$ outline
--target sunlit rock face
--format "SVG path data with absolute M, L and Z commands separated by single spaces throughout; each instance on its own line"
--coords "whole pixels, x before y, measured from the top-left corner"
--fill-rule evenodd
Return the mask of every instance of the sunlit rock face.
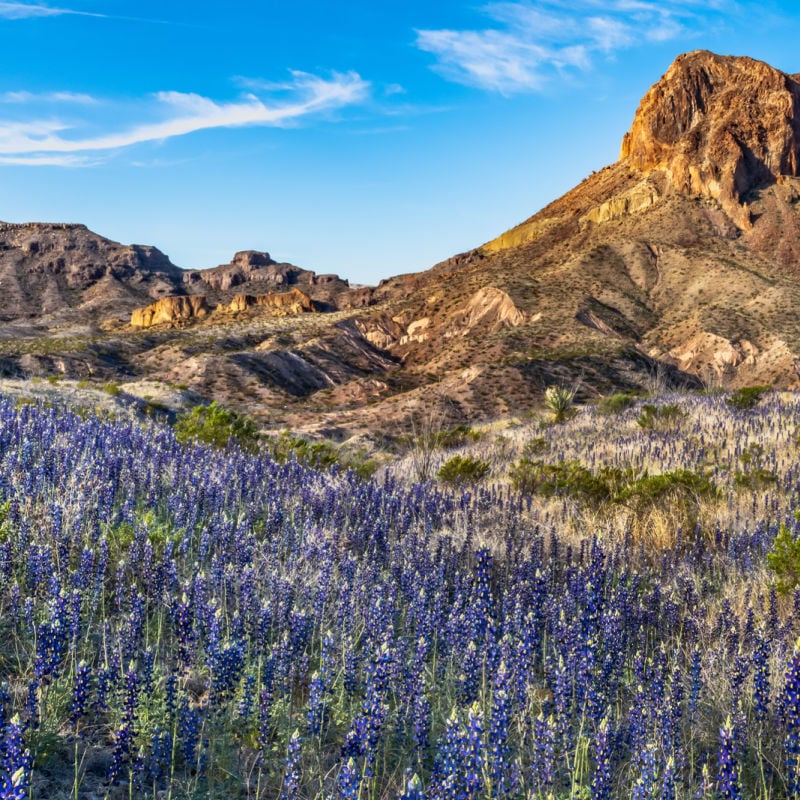
M 798 174 L 798 146 L 800 85 L 796 76 L 786 74 L 762 62 L 743 57 L 719 56 L 706 51 L 696 51 L 677 58 L 663 77 L 649 90 L 640 103 L 630 130 L 623 139 L 620 158 L 644 173 L 660 169 L 666 176 L 669 187 L 678 192 L 712 197 L 718 201 L 741 230 L 751 228 L 751 216 L 743 196 L 753 188 Z

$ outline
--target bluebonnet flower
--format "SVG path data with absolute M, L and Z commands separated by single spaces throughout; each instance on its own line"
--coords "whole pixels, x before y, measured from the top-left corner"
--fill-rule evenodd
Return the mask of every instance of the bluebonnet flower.
M 611 774 L 610 770 L 611 740 L 609 734 L 609 718 L 607 715 L 600 724 L 595 736 L 594 751 L 594 769 L 591 787 L 591 794 L 592 800 L 610 800 L 611 794 Z
M 2 756 L 0 766 L 0 796 L 6 800 L 26 800 L 29 792 L 32 761 L 30 753 L 26 748 L 23 737 L 23 728 L 18 716 L 9 721 L 2 732 L 2 743 L 0 750 Z
M 759 633 L 756 637 L 753 655 L 754 674 L 753 679 L 753 698 L 754 714 L 756 721 L 762 723 L 766 720 L 769 710 L 770 688 L 770 675 L 769 662 L 770 644 L 766 636 Z
M 509 779 L 509 764 L 510 748 L 508 740 L 511 717 L 511 701 L 508 684 L 510 677 L 506 663 L 502 661 L 494 679 L 492 702 L 492 713 L 489 731 L 489 761 L 491 768 L 493 794 L 498 797 L 504 796 L 510 790 Z
M 650 800 L 656 779 L 656 768 L 655 747 L 651 744 L 647 744 L 643 750 L 635 755 L 635 759 L 638 765 L 638 774 L 635 781 L 631 795 L 631 800 Z
M 122 721 L 115 733 L 115 742 L 107 775 L 108 784 L 113 784 L 118 779 L 124 765 L 129 762 L 132 754 L 132 748 L 135 736 L 135 723 L 139 684 L 138 676 L 132 663 L 125 674 L 125 690 L 122 711 Z
M 85 661 L 80 661 L 76 667 L 73 683 L 73 690 L 70 714 L 70 721 L 72 725 L 76 730 L 81 719 L 87 712 L 91 673 L 91 669 Z
M 426 800 L 426 795 L 423 789 L 421 780 L 416 773 L 406 779 L 405 788 L 398 800 Z
M 149 756 L 147 763 L 147 770 L 149 778 L 152 782 L 156 783 L 168 774 L 172 754 L 173 744 L 173 739 L 171 731 L 156 726 L 150 739 Z
M 356 763 L 352 757 L 341 768 L 338 779 L 338 795 L 339 800 L 357 800 L 361 783 L 361 778 Z
M 742 794 L 739 782 L 739 769 L 736 750 L 730 717 L 720 730 L 720 740 L 718 754 L 717 789 L 720 797 L 726 800 L 741 800 Z
M 798 643 L 790 660 L 784 680 L 783 691 L 781 699 L 781 715 L 785 730 L 785 744 L 787 775 L 787 787 L 790 798 L 800 795 L 800 643 Z
M 299 731 L 295 730 L 289 740 L 285 762 L 284 778 L 279 800 L 296 800 L 299 792 L 301 775 L 300 770 L 300 761 L 302 749 L 302 742 Z
M 552 718 L 546 718 L 540 713 L 534 721 L 533 736 L 533 751 L 531 761 L 531 784 L 541 797 L 547 796 L 554 785 L 555 754 L 555 741 L 556 737 L 555 726 Z

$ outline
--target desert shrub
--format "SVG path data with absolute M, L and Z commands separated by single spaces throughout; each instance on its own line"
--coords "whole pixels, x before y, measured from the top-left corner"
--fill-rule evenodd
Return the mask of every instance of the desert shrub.
M 523 448 L 523 456 L 530 458 L 531 456 L 540 455 L 546 452 L 549 448 L 550 444 L 546 438 L 542 437 L 536 437 L 525 444 Z
M 767 385 L 756 385 L 741 388 L 735 391 L 726 399 L 726 403 L 733 408 L 740 411 L 748 411 L 755 408 L 766 393 L 770 391 L 771 387 Z
M 461 446 L 469 442 L 473 442 L 477 441 L 481 438 L 481 434 L 469 426 L 463 425 L 459 425 L 448 430 L 442 431 L 438 434 L 438 445 L 443 448 L 452 448 Z
M 328 469 L 339 462 L 336 449 L 329 443 L 320 441 L 316 442 L 300 436 L 285 431 L 270 443 L 270 452 L 273 458 L 282 464 L 293 458 L 298 462 L 319 470 Z
M 621 413 L 635 404 L 636 400 L 632 395 L 625 393 L 617 393 L 600 399 L 597 403 L 597 410 L 601 413 L 611 415 Z
M 614 495 L 616 486 L 623 471 L 615 468 L 607 468 L 595 473 L 576 461 L 571 460 L 550 464 L 540 461 L 534 461 L 527 457 L 524 457 L 510 467 L 509 475 L 514 489 L 527 494 L 538 494 L 545 497 L 564 495 L 595 503 L 610 501 Z
M 642 408 L 640 415 L 637 419 L 637 423 L 643 428 L 650 430 L 666 430 L 670 429 L 686 415 L 677 404 L 669 404 L 661 406 L 657 406 L 652 404 L 645 404 Z
M 378 461 L 370 457 L 369 453 L 363 447 L 356 450 L 348 450 L 344 451 L 340 450 L 336 453 L 338 460 L 342 468 L 352 470 L 364 480 L 370 479 L 375 473 L 379 466 Z
M 774 541 L 773 547 L 766 557 L 768 567 L 776 575 L 778 591 L 784 594 L 794 590 L 800 583 L 800 541 L 794 537 L 787 525 L 782 524 Z
M 545 392 L 544 401 L 546 407 L 552 414 L 554 423 L 561 423 L 575 415 L 574 400 L 575 394 L 574 390 L 561 386 L 548 386 Z
M 538 465 L 526 456 L 511 465 L 509 472 L 509 476 L 513 487 L 516 491 L 525 494 L 534 494 L 538 484 Z
M 701 499 L 717 497 L 717 489 L 707 474 L 684 470 L 677 470 L 656 475 L 638 472 L 630 467 L 605 467 L 595 472 L 576 461 L 566 461 L 550 464 L 524 457 L 511 466 L 509 476 L 514 490 L 527 494 L 537 494 L 544 497 L 567 496 L 595 505 L 614 504 L 628 506 L 637 516 L 649 511 L 659 504 L 672 506 L 680 518 L 690 521 L 696 518 Z
M 490 467 L 488 462 L 469 457 L 454 456 L 443 464 L 436 475 L 441 482 L 452 484 L 472 484 L 480 481 L 488 474 Z
M 208 405 L 199 405 L 180 415 L 175 424 L 175 434 L 179 442 L 184 443 L 196 440 L 220 448 L 226 447 L 231 440 L 244 449 L 252 452 L 258 450 L 259 434 L 255 422 L 249 418 L 218 405 L 216 401 Z
M 619 491 L 615 499 L 619 502 L 640 508 L 666 500 L 677 502 L 681 500 L 697 501 L 701 498 L 715 497 L 718 492 L 708 473 L 699 473 L 689 470 L 681 469 L 654 475 L 643 474 L 631 481 Z
M 737 487 L 747 489 L 764 489 L 777 482 L 777 477 L 774 472 L 760 467 L 744 471 L 736 471 L 734 474 L 734 482 Z
M 118 397 L 121 393 L 121 388 L 118 383 L 110 382 L 103 385 L 103 390 L 108 394 L 113 397 Z

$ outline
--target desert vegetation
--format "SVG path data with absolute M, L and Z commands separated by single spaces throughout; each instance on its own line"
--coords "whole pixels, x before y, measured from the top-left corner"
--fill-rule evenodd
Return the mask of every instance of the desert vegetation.
M 798 615 L 800 571 L 797 512 L 799 397 L 768 391 L 749 410 L 721 395 L 678 395 L 576 407 L 556 424 L 552 414 L 510 425 L 436 436 L 427 481 L 416 481 L 413 453 L 401 454 L 368 479 L 288 432 L 278 441 L 202 438 L 207 424 L 230 433 L 241 419 L 217 406 L 185 416 L 189 434 L 146 419 L 115 419 L 31 403 L 0 403 L 0 785 L 3 797 L 194 798 L 640 798 L 795 798 L 800 790 Z M 639 418 L 674 407 L 664 425 L 642 426 Z M 771 480 L 740 480 L 764 471 Z

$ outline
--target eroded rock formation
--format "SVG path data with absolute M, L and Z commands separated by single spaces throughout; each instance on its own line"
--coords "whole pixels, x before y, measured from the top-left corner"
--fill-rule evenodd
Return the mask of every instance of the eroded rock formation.
M 266 307 L 278 313 L 295 314 L 312 312 L 316 310 L 313 302 L 309 296 L 298 289 L 294 289 L 288 292 L 274 293 L 259 295 L 240 294 L 235 296 L 225 310 L 232 312 L 240 312 L 253 307 Z
M 210 310 L 205 296 L 199 295 L 191 296 L 174 296 L 164 298 L 144 308 L 135 309 L 131 316 L 131 326 L 138 328 L 149 328 L 156 325 L 183 323 L 197 320 L 207 315 Z

